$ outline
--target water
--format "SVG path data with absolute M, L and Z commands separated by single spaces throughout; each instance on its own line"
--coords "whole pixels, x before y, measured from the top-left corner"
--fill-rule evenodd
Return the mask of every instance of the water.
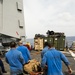
M 34 39 L 32 38 L 28 39 L 26 39 L 26 42 L 30 42 L 30 43 L 34 48 Z
M 66 41 L 68 42 L 68 47 L 70 47 L 71 46 L 73 41 L 75 41 L 75 36 L 69 36 L 71 37 L 66 37 Z
M 66 37 L 66 42 L 68 42 L 68 46 L 69 48 L 74 40 L 75 42 L 75 36 L 68 36 L 70 37 Z M 26 39 L 26 42 L 30 42 L 30 43 L 34 48 L 34 39 L 32 38 L 28 39 Z

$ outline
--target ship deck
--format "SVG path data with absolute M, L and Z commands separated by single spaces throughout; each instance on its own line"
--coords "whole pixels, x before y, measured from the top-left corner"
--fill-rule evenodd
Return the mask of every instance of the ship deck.
M 71 66 L 71 67 L 73 71 L 72 75 L 75 75 L 75 62 L 74 58 L 69 54 L 71 53 L 64 51 L 62 51 L 66 56 L 70 62 Z M 41 51 L 31 51 L 31 55 L 32 59 L 37 59 L 35 60 L 41 61 Z M 5 75 L 10 75 L 10 71 L 9 66 L 5 61 L 5 59 L 6 58 L 2 57 L 2 60 L 5 66 L 5 68 L 7 72 L 8 73 L 2 74 Z M 63 65 L 63 69 L 64 75 L 69 75 L 67 72 L 67 68 L 62 61 Z M 25 75 L 26 75 L 26 74 L 25 73 Z

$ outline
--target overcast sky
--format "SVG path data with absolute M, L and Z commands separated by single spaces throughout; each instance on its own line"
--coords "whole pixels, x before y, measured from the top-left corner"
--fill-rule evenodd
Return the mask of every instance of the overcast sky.
M 24 11 L 25 25 L 26 37 L 29 38 L 34 38 L 35 34 L 42 34 L 46 35 L 46 33 L 49 29 L 50 31 L 52 30 L 56 32 L 64 32 L 66 36 L 75 36 L 75 0 L 23 0 L 24 6 Z

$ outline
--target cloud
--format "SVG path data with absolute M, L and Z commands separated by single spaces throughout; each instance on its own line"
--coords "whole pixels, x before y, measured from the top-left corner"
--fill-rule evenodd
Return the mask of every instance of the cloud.
M 42 34 L 46 34 L 47 30 L 53 30 L 57 32 L 57 31 L 62 32 L 64 32 L 66 36 L 74 36 L 75 34 L 74 32 L 75 28 L 74 30 L 75 24 L 75 8 L 74 10 L 75 4 L 75 0 L 24 0 L 24 8 L 25 20 L 25 24 L 26 34 L 27 38 L 33 38 L 35 34 L 39 34 L 38 33 Z

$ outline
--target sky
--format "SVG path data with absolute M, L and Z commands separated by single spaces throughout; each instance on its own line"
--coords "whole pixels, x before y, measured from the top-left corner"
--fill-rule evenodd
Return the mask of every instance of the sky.
M 56 32 L 61 32 L 65 33 L 65 36 L 75 36 L 75 0 L 23 0 L 24 12 L 25 28 L 26 39 L 27 38 L 34 38 L 35 34 L 41 34 L 46 35 L 46 33 L 48 30 Z

